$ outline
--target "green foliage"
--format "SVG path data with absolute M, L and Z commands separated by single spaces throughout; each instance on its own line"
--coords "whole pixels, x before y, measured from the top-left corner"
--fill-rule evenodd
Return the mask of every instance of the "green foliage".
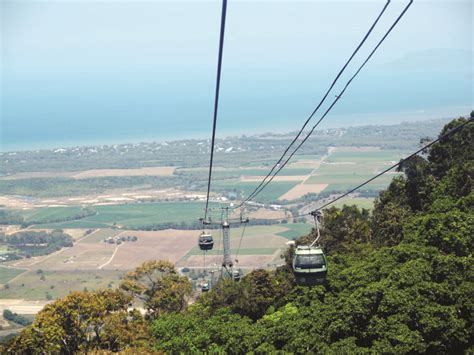
M 380 193 L 379 197 L 375 200 L 373 212 L 373 217 L 371 223 L 373 242 L 378 246 L 386 245 L 391 246 L 397 245 L 403 238 L 403 224 L 411 213 L 411 209 L 405 196 L 405 189 L 406 179 L 403 177 L 398 177 L 393 179 L 387 190 Z
M 249 273 L 239 282 L 223 279 L 209 292 L 201 295 L 191 307 L 187 308 L 188 281 L 178 275 L 171 264 L 164 262 L 148 262 L 124 277 L 120 288 L 142 300 L 152 316 L 150 344 L 157 352 L 176 353 L 247 353 L 396 353 L 460 354 L 472 352 L 474 339 L 474 304 L 472 293 L 474 288 L 473 241 L 474 229 L 472 179 L 472 125 L 460 136 L 434 145 L 426 154 L 406 163 L 402 168 L 405 176 L 395 178 L 387 189 L 377 199 L 372 215 L 353 206 L 325 210 L 321 242 L 328 255 L 329 268 L 327 283 L 313 287 L 301 287 L 294 284 L 290 265 L 292 248 L 284 254 L 286 264 L 275 271 L 255 270 Z M 14 341 L 12 349 L 18 352 L 31 349 L 40 349 L 44 352 L 61 352 L 67 344 L 67 351 L 86 351 L 93 348 L 80 332 L 88 328 L 74 322 L 78 318 L 68 318 L 73 327 L 63 321 L 65 311 L 53 312 L 49 305 L 44 312 L 52 319 L 46 328 L 43 315 Z M 118 331 L 112 326 L 106 329 L 104 319 L 110 319 L 110 313 L 101 314 L 91 312 L 92 316 L 83 315 L 84 324 L 99 324 L 99 330 L 108 329 L 103 338 Z M 298 240 L 296 244 L 306 244 L 315 238 L 315 230 Z M 127 334 L 127 324 L 120 307 L 112 313 L 122 320 Z M 101 342 L 103 349 L 110 349 L 113 342 Z M 460 119 L 452 122 L 445 130 L 464 121 Z M 38 337 L 37 328 L 42 327 L 45 337 Z M 64 329 L 74 335 L 70 338 L 64 337 Z
M 19 214 L 13 211 L 2 209 L 0 209 L 0 225 L 10 225 L 21 224 L 24 222 L 24 218 Z
M 3 312 L 3 318 L 23 326 L 26 326 L 32 323 L 29 319 L 23 316 L 16 314 L 18 313 L 13 313 L 13 312 L 7 309 L 6 308 Z
M 119 290 L 111 291 L 107 290 L 93 293 L 85 292 L 75 292 L 64 298 L 47 305 L 36 317 L 32 325 L 24 329 L 18 336 L 5 346 L 4 353 L 40 354 L 47 353 L 54 353 L 69 354 L 81 352 L 88 352 L 94 349 L 103 349 L 113 351 L 118 351 L 130 346 L 137 345 L 146 334 L 146 327 L 139 313 L 135 311 L 128 313 L 127 308 L 131 299 Z
M 327 253 L 342 252 L 353 252 L 362 245 L 366 245 L 371 241 L 370 218 L 369 211 L 365 209 L 360 210 L 355 206 L 349 206 L 345 205 L 342 209 L 332 207 L 324 211 L 324 217 L 320 232 L 323 237 L 320 240 L 322 246 Z M 314 227 L 310 234 L 299 239 L 297 244 L 308 245 L 317 238 L 317 232 Z
M 291 281 L 282 276 L 280 272 L 275 274 L 265 270 L 259 269 L 251 272 L 239 282 L 235 282 L 231 279 L 223 279 L 214 287 L 213 291 L 202 297 L 201 301 L 203 305 L 212 309 L 229 306 L 233 312 L 253 319 L 257 319 L 263 316 L 266 312 L 269 306 L 278 301 L 280 297 L 285 294 L 285 290 L 290 287 Z
M 40 208 L 33 211 L 33 215 L 29 210 L 28 215 L 25 219 L 24 224 L 25 225 L 44 224 L 49 223 L 64 222 L 69 221 L 80 220 L 97 214 L 97 212 L 94 208 L 90 207 L 71 207 L 67 208 L 63 207 L 50 207 L 48 208 Z
M 466 163 L 474 161 L 474 149 L 472 149 L 472 143 L 474 140 L 474 124 L 469 124 L 456 134 L 442 140 L 431 148 L 428 156 L 428 160 L 430 164 L 430 171 L 436 179 L 440 179 L 446 175 L 454 166 L 461 166 Z M 467 118 L 462 118 L 462 117 L 448 123 L 440 132 L 439 136 L 441 136 L 452 129 L 467 121 Z
M 202 318 L 209 319 L 225 311 L 256 320 L 246 325 L 258 338 L 252 338 L 235 331 L 245 345 L 250 338 L 255 352 L 341 353 L 462 353 L 472 345 L 474 305 L 472 298 L 474 279 L 472 258 L 474 229 L 473 224 L 472 162 L 472 145 L 468 144 L 469 139 L 462 135 L 460 139 L 442 142 L 442 159 L 436 158 L 437 145 L 428 153 L 429 159 L 418 157 L 406 163 L 402 168 L 405 176 L 395 178 L 387 190 L 379 195 L 372 215 L 353 206 L 346 206 L 341 209 L 332 208 L 325 211 L 321 242 L 328 253 L 329 265 L 328 282 L 323 286 L 308 288 L 294 286 L 289 271 L 291 248 L 285 255 L 287 264 L 276 272 L 252 272 L 239 283 L 224 281 L 214 287 L 212 291 L 200 298 L 194 309 L 199 311 L 174 316 L 175 325 L 186 321 L 189 328 L 198 327 Z M 186 346 L 174 348 L 162 345 L 162 339 L 168 339 L 166 345 L 179 341 L 165 325 L 158 320 L 154 325 L 160 330 L 154 333 L 157 349 L 168 351 L 199 351 L 205 349 L 228 351 L 231 340 L 226 338 L 213 343 L 208 340 L 228 326 L 225 322 L 213 332 L 200 328 L 199 336 L 207 340 L 202 343 L 187 339 Z M 315 239 L 314 229 L 309 235 L 298 239 L 297 244 L 306 244 Z M 460 151 L 451 144 L 459 144 L 465 151 L 461 160 L 453 157 Z M 237 347 L 232 352 L 249 351 L 246 347 Z M 240 325 L 243 319 L 236 317 L 233 322 Z
M 1 266 L 0 267 L 0 284 L 5 284 L 11 280 L 12 279 L 26 271 L 23 269 L 19 269 L 8 267 L 9 268 Z
M 155 318 L 162 314 L 172 312 L 179 312 L 185 310 L 192 291 L 192 287 L 190 281 L 185 277 L 178 275 L 173 265 L 166 261 L 149 261 L 144 263 L 134 270 L 125 274 L 120 285 L 120 289 L 142 301 L 147 310 L 150 317 Z
M 226 353 L 245 353 L 254 350 L 259 342 L 261 335 L 257 332 L 258 328 L 254 325 L 250 319 L 236 314 L 225 308 L 221 308 L 212 315 L 208 316 L 199 309 L 190 312 L 186 314 L 174 313 L 162 316 L 155 320 L 152 324 L 151 329 L 155 344 L 154 346 L 156 350 L 171 353 L 189 353 L 204 352 L 215 353 L 219 352 Z
M 27 257 L 45 255 L 49 254 L 64 247 L 69 247 L 73 245 L 73 238 L 61 230 L 54 230 L 51 232 L 39 231 L 23 231 L 8 235 L 0 236 L 0 244 L 4 244 L 17 250 L 18 250 L 17 255 Z
M 466 256 L 472 253 L 474 249 L 474 217 L 473 213 L 462 212 L 455 209 L 448 213 L 432 213 L 414 217 L 406 225 L 404 234 L 406 241 L 413 241 L 419 244 L 435 246 L 443 252 L 448 254 L 453 253 L 458 256 Z

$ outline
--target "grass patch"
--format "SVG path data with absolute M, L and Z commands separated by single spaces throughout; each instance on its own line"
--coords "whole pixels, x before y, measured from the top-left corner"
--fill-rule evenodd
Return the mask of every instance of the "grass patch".
M 373 177 L 375 173 L 370 175 L 366 174 L 359 174 L 354 173 L 350 174 L 345 174 L 317 175 L 311 176 L 304 184 L 321 184 L 338 185 L 343 184 L 347 185 L 350 184 L 355 186 Z M 387 186 L 392 180 L 395 175 L 383 175 L 378 178 L 366 186 L 376 185 L 380 185 Z
M 279 200 L 277 199 L 295 186 L 301 182 L 272 182 L 258 195 L 252 200 L 258 202 L 269 203 Z M 234 180 L 232 181 L 217 181 L 213 182 L 212 186 L 218 191 L 238 191 L 244 197 L 249 196 L 252 191 L 259 185 L 259 182 L 242 182 L 238 180 Z
M 12 250 L 6 245 L 0 245 L 0 255 L 5 254 L 12 252 Z
M 12 279 L 24 272 L 26 271 L 22 269 L 9 268 L 1 266 L 0 267 L 0 284 L 4 284 L 7 283 Z M 2 290 L 1 294 L 4 290 Z
M 122 204 L 95 206 L 94 208 L 98 213 L 95 215 L 84 218 L 79 221 L 62 222 L 58 223 L 38 224 L 34 228 L 46 228 L 50 229 L 57 228 L 85 228 L 107 228 L 115 225 L 127 228 L 138 228 L 161 223 L 179 223 L 184 222 L 191 223 L 198 220 L 202 215 L 205 204 L 202 202 L 164 202 L 162 203 L 148 203 Z M 76 207 L 67 207 L 63 209 L 74 208 Z M 215 204 L 210 205 L 215 207 Z
M 276 233 L 279 236 L 286 238 L 290 240 L 293 240 L 305 235 L 309 234 L 309 233 L 313 227 L 313 225 L 305 223 L 295 223 L 293 224 L 287 224 L 283 227 L 288 228 L 288 230 Z
M 259 238 L 263 236 L 275 235 L 280 232 L 284 231 L 287 225 L 272 225 L 250 226 L 246 227 L 245 234 L 244 238 Z M 243 227 L 236 228 L 231 228 L 230 235 L 232 239 L 236 238 L 240 238 L 242 233 Z
M 86 229 L 107 228 L 111 226 L 111 225 L 105 223 L 101 223 L 92 221 L 88 221 L 87 219 L 82 219 L 84 220 L 51 223 L 39 224 L 34 225 L 34 228 L 53 229 Z
M 275 253 L 279 248 L 241 248 L 239 251 L 239 255 L 271 255 Z M 199 248 L 195 246 L 185 257 L 185 258 L 196 255 L 203 255 L 203 251 L 199 250 Z M 208 251 L 206 255 L 220 255 L 222 254 L 222 250 L 218 250 L 214 249 L 209 251 Z M 231 256 L 235 256 L 237 252 L 237 249 L 231 249 Z
M 353 198 L 347 197 L 338 201 L 331 205 L 331 207 L 335 206 L 333 207 L 341 208 L 345 205 L 355 205 L 360 208 L 371 209 L 373 209 L 374 205 L 374 198 L 367 198 L 359 197 Z
M 355 183 L 353 184 L 332 184 L 327 187 L 324 191 L 324 192 L 335 193 L 339 193 L 346 192 L 352 189 L 359 184 Z M 388 186 L 389 183 L 383 184 L 369 183 L 360 189 L 359 192 L 362 191 L 380 191 L 384 189 Z
M 120 275 L 124 272 L 106 270 L 68 271 L 45 271 L 42 274 L 38 274 L 34 271 L 28 272 L 21 276 L 11 283 L 9 289 L 3 289 L 0 293 L 0 298 L 8 299 L 10 298 L 15 299 L 19 298 L 29 300 L 43 300 L 48 298 L 47 294 L 54 299 L 64 297 L 71 291 L 82 291 L 86 288 L 90 291 L 108 288 L 109 285 L 114 288 L 118 286 Z M 44 274 L 44 281 L 39 278 Z
M 347 190 L 371 178 L 379 172 L 389 166 L 391 162 L 397 161 L 405 155 L 404 151 L 396 150 L 378 150 L 380 151 L 356 152 L 333 152 L 327 160 L 319 168 L 316 175 L 311 176 L 306 182 L 308 184 L 326 184 L 330 185 L 324 190 L 330 192 L 338 192 Z M 398 175 L 393 173 L 381 176 L 364 187 L 365 190 L 381 190 L 387 187 L 394 177 Z
M 88 236 L 81 240 L 82 243 L 98 243 L 102 242 L 106 238 L 115 236 L 123 231 L 115 229 L 113 229 L 105 228 L 107 229 L 100 229 L 88 235 Z
M 393 161 L 397 161 L 405 157 L 406 152 L 399 150 L 379 150 L 377 151 L 353 152 L 333 152 L 327 160 L 329 162 L 362 162 L 379 161 L 386 162 Z
M 311 173 L 313 169 L 303 168 L 284 168 L 279 174 L 279 176 L 298 176 L 307 175 Z M 249 176 L 265 176 L 269 173 L 270 169 L 241 169 L 240 171 L 239 169 L 240 175 Z
M 39 223 L 48 221 L 53 220 L 65 220 L 72 217 L 76 216 L 81 213 L 82 208 L 78 206 L 74 207 L 57 207 L 39 208 L 34 210 L 33 213 L 28 213 L 25 217 L 25 221 L 28 222 L 34 221 Z

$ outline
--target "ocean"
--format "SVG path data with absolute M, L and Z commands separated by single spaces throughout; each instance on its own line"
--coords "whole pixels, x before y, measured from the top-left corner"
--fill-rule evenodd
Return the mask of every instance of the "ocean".
M 124 75 L 115 78 L 112 74 L 88 75 L 70 82 L 46 73 L 26 80 L 6 81 L 3 92 L 0 125 L 0 151 L 44 149 L 74 146 L 185 139 L 194 138 L 209 139 L 211 134 L 214 84 L 213 75 L 206 73 L 189 80 L 174 82 L 164 81 L 151 72 L 147 80 Z M 429 70 L 393 65 L 370 69 L 354 81 L 342 98 L 317 129 L 380 124 L 392 124 L 408 121 L 441 118 L 451 118 L 469 114 L 474 107 L 472 69 L 466 66 L 448 71 L 434 67 Z M 280 133 L 297 131 L 316 106 L 331 81 L 334 70 L 308 77 L 301 73 L 274 75 L 253 73 L 223 76 L 217 131 L 218 137 L 271 132 Z M 313 120 L 317 121 L 341 89 L 346 80 L 341 80 Z

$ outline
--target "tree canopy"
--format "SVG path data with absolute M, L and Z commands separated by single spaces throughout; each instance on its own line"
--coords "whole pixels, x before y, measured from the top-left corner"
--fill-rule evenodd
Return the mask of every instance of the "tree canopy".
M 426 152 L 403 164 L 399 169 L 405 175 L 394 178 L 389 187 L 377 197 L 372 213 L 353 206 L 325 209 L 320 242 L 328 257 L 328 279 L 324 285 L 305 287 L 295 285 L 290 266 L 292 248 L 283 254 L 287 264 L 275 270 L 253 270 L 239 282 L 223 279 L 188 307 L 191 286 L 185 277 L 179 275 L 171 264 L 161 261 L 150 261 L 124 276 L 120 290 L 95 293 L 75 293 L 46 307 L 31 325 L 10 343 L 9 351 L 70 352 L 89 350 L 94 347 L 116 351 L 126 346 L 146 348 L 150 352 L 186 353 L 195 352 L 261 353 L 268 352 L 323 353 L 427 353 L 431 354 L 472 353 L 474 349 L 474 265 L 472 256 L 474 249 L 474 193 L 472 188 L 474 169 L 474 124 L 470 123 L 458 133 L 435 144 Z M 150 315 L 145 321 L 137 314 L 127 313 L 126 307 L 133 297 L 140 299 Z M 462 118 L 450 122 L 440 134 L 466 121 Z M 314 230 L 307 236 L 302 236 L 296 244 L 303 244 L 314 239 Z M 139 336 L 149 334 L 144 346 Z M 133 334 L 132 327 L 141 330 Z

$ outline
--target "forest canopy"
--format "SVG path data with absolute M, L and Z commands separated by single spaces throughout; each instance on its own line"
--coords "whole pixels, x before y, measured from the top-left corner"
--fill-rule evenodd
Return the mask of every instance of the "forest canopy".
M 389 187 L 378 196 L 372 213 L 353 206 L 325 209 L 324 214 L 321 243 L 327 254 L 329 267 L 327 283 L 313 287 L 296 286 L 291 271 L 292 248 L 285 253 L 286 265 L 273 271 L 255 269 L 238 282 L 223 278 L 210 292 L 203 294 L 189 306 L 184 300 L 189 294 L 189 284 L 164 262 L 149 263 L 126 276 L 120 290 L 110 291 L 75 293 L 53 303 L 40 312 L 34 323 L 3 347 L 6 353 L 41 353 L 47 351 L 66 353 L 96 349 L 175 353 L 204 352 L 243 353 L 247 352 L 350 353 L 472 353 L 474 336 L 473 317 L 474 266 L 472 256 L 474 244 L 474 145 L 474 124 L 470 123 L 456 134 L 435 144 L 426 152 L 404 163 L 399 169 L 405 175 L 394 178 Z M 135 311 L 128 311 L 126 306 L 134 296 L 143 296 L 150 312 L 143 317 Z M 458 118 L 444 127 L 440 135 L 465 122 L 468 118 Z M 303 244 L 314 238 L 314 230 L 307 236 L 303 236 L 296 242 Z M 51 337 L 38 336 L 43 332 L 51 332 Z

